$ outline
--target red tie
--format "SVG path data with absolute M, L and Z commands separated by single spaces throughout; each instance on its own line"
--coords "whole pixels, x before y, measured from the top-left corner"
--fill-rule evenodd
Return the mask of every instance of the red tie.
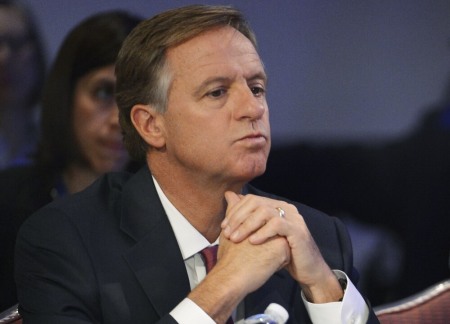
M 213 245 L 215 246 L 211 246 L 207 247 L 200 252 L 204 258 L 206 270 L 206 273 L 209 273 L 210 271 L 215 265 L 217 261 L 217 255 L 218 245 Z
M 217 261 L 217 255 L 218 245 L 213 245 L 215 246 L 211 246 L 207 247 L 200 252 L 204 259 L 206 269 L 206 273 L 209 273 L 210 271 L 215 265 Z M 230 317 L 227 321 L 226 324 L 233 324 L 234 322 L 231 316 Z

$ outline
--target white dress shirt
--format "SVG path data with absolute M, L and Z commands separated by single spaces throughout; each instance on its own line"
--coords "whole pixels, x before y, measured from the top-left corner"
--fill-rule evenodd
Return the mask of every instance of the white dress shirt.
M 158 194 L 173 230 L 183 257 L 189 279 L 191 290 L 195 288 L 198 284 L 206 275 L 206 269 L 200 251 L 207 247 L 218 243 L 218 240 L 212 244 L 188 222 L 186 218 L 175 208 L 164 193 L 155 179 L 153 178 L 154 183 Z M 340 324 L 355 323 L 362 324 L 366 322 L 368 317 L 368 307 L 360 294 L 351 282 L 347 275 L 341 271 L 335 269 L 334 273 L 339 277 L 343 277 L 347 279 L 347 286 L 342 302 L 336 302 L 321 304 L 316 304 L 308 302 L 302 294 L 303 301 L 310 317 L 313 323 Z M 186 297 L 169 313 L 178 323 L 183 324 L 196 323 L 213 324 L 216 322 L 196 304 Z M 233 315 L 236 324 L 242 323 L 243 320 L 240 315 L 236 320 L 236 311 Z M 238 307 L 237 314 L 243 314 L 243 302 Z

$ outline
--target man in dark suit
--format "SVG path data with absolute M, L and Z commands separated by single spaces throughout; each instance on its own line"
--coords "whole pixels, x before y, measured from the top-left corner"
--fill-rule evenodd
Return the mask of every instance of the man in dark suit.
M 35 214 L 22 226 L 17 243 L 16 258 L 16 276 L 20 307 L 26 323 L 225 323 L 230 317 L 235 321 L 263 311 L 269 303 L 276 302 L 288 309 L 291 323 L 379 323 L 355 287 L 351 243 L 341 222 L 306 206 L 258 191 L 246 183 L 264 172 L 270 147 L 270 129 L 265 95 L 267 78 L 256 48 L 255 37 L 238 10 L 226 7 L 190 6 L 165 12 L 140 24 L 125 41 L 116 65 L 119 116 L 127 148 L 133 157 L 146 162 L 146 166 L 135 174 L 119 173 L 106 175 L 82 193 L 56 201 Z M 218 261 L 210 272 L 206 273 L 204 249 L 220 242 Z

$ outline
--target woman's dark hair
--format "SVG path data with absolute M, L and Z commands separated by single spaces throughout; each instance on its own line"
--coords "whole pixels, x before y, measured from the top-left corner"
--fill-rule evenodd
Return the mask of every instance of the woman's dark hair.
M 0 0 L 0 7 L 5 7 L 17 10 L 23 18 L 27 29 L 27 34 L 29 41 L 33 44 L 34 50 L 35 69 L 36 69 L 35 83 L 32 90 L 29 95 L 28 102 L 28 107 L 32 108 L 38 103 L 41 95 L 42 87 L 46 72 L 47 67 L 46 64 L 46 55 L 41 34 L 32 11 L 23 3 L 17 0 Z
M 50 70 L 44 87 L 42 99 L 41 134 L 37 157 L 37 165 L 55 173 L 60 173 L 79 153 L 74 135 L 73 120 L 73 99 L 74 89 L 78 80 L 91 71 L 114 64 L 118 53 L 123 41 L 133 28 L 140 22 L 141 18 L 119 10 L 97 14 L 86 19 L 76 26 L 67 36 L 60 47 L 53 65 Z

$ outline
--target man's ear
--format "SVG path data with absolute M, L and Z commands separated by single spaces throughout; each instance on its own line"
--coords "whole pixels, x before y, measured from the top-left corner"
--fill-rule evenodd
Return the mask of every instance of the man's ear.
M 157 148 L 162 148 L 165 144 L 165 137 L 164 130 L 161 113 L 157 112 L 151 105 L 146 105 L 138 104 L 133 106 L 131 110 L 131 120 L 134 126 L 142 138 L 151 146 Z

